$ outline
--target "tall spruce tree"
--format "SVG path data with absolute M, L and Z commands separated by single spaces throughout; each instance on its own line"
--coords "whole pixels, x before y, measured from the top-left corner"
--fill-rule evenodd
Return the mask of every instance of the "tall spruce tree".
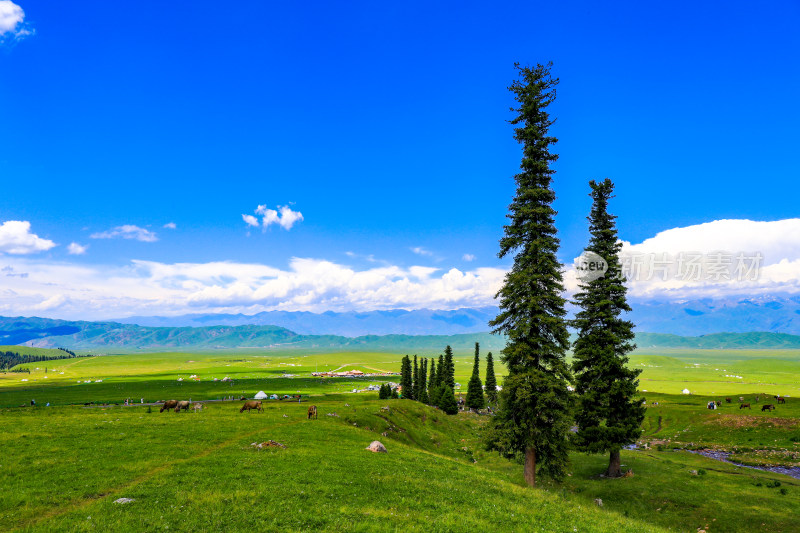
M 487 357 L 487 363 L 485 385 L 486 395 L 489 402 L 493 403 L 497 402 L 497 383 L 494 371 L 493 355 L 492 352 L 488 352 Z
M 440 354 L 438 359 L 437 382 L 438 385 L 442 384 L 445 380 L 445 369 L 444 358 L 443 354 Z
M 589 218 L 590 242 L 586 250 L 600 256 L 608 267 L 604 274 L 583 277 L 580 282 L 580 291 L 575 296 L 575 302 L 580 309 L 572 323 L 578 336 L 574 344 L 573 370 L 576 376 L 576 390 L 578 397 L 578 408 L 576 413 L 577 433 L 573 435 L 573 441 L 579 449 L 592 453 L 608 452 L 610 456 L 606 475 L 611 477 L 621 476 L 620 451 L 624 446 L 635 442 L 641 433 L 641 424 L 645 415 L 643 399 L 637 397 L 638 376 L 642 370 L 627 368 L 628 353 L 634 349 L 633 323 L 622 318 L 621 313 L 631 311 L 626 298 L 627 290 L 622 279 L 619 255 L 622 245 L 619 240 L 614 216 L 608 212 L 608 202 L 615 188 L 609 178 L 601 182 L 589 181 L 593 203 Z
M 410 398 L 413 400 L 419 399 L 419 396 L 417 396 L 417 391 L 419 388 L 419 367 L 417 363 L 417 354 L 414 354 L 414 382 L 410 389 L 412 389 Z
M 438 383 L 438 379 L 436 369 L 436 362 L 435 358 L 431 358 L 429 379 L 428 384 L 428 391 L 429 403 L 432 403 L 430 399 L 434 389 Z
M 520 75 L 509 88 L 519 105 L 511 123 L 515 125 L 515 139 L 523 145 L 521 170 L 515 177 L 517 188 L 500 243 L 499 258 L 513 255 L 514 263 L 498 293 L 500 312 L 490 323 L 496 333 L 504 333 L 508 340 L 501 357 L 508 370 L 500 397 L 500 406 L 487 433 L 486 446 L 508 457 L 524 456 L 524 476 L 528 485 L 535 485 L 536 470 L 558 480 L 565 476 L 568 462 L 568 434 L 571 423 L 571 398 L 567 388 L 570 372 L 564 356 L 569 344 L 561 266 L 557 258 L 559 242 L 554 222 L 552 178 L 554 171 L 549 167 L 559 157 L 549 149 L 558 140 L 547 133 L 553 122 L 546 108 L 555 100 L 558 80 L 550 75 L 552 63 L 531 68 L 515 65 Z
M 443 377 L 443 381 L 451 390 L 455 390 L 454 368 L 453 355 L 452 349 L 448 344 L 445 349 L 444 356 L 444 365 L 445 371 Z
M 468 390 L 465 402 L 466 407 L 470 409 L 483 409 L 485 406 L 485 399 L 482 387 L 482 383 L 480 377 L 479 349 L 479 343 L 475 342 L 475 350 L 473 372 L 468 384 Z
M 401 379 L 400 384 L 403 398 L 412 398 L 413 394 L 412 390 L 413 386 L 413 378 L 410 357 L 407 355 L 403 357 L 401 364 Z
M 427 390 L 427 358 L 421 358 L 420 373 L 420 385 L 417 391 L 417 400 L 423 404 L 427 404 L 429 400 Z

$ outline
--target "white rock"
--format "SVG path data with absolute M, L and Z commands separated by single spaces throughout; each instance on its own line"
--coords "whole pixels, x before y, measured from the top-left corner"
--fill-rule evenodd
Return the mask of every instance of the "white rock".
M 379 441 L 373 441 L 366 449 L 373 452 L 387 453 L 387 450 L 383 444 Z

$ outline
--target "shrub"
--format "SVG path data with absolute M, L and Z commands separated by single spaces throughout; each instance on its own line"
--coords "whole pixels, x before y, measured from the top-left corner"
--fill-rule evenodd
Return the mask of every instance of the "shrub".
M 781 488 L 779 492 L 780 492 L 781 495 L 786 495 L 788 492 L 787 488 Z
M 697 472 L 698 476 L 702 476 L 707 474 L 706 470 L 705 470 L 701 468 L 700 470 L 699 468 Z

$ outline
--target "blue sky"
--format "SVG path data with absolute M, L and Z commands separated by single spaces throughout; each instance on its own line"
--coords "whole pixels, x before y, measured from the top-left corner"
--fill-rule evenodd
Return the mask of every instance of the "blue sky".
M 0 266 L 29 277 L 9 276 L 0 284 L 0 312 L 75 317 L 111 317 L 129 313 L 167 314 L 185 311 L 188 300 L 198 309 L 255 311 L 270 308 L 452 307 L 485 303 L 508 263 L 495 258 L 520 154 L 509 124 L 514 63 L 554 62 L 553 73 L 562 79 L 553 113 L 560 157 L 555 183 L 563 262 L 570 263 L 587 241 L 588 179 L 610 177 L 616 182 L 620 238 L 635 245 L 669 230 L 729 219 L 776 221 L 797 218 L 798 138 L 800 79 L 800 6 L 795 2 L 644 5 L 640 3 L 480 3 L 306 3 L 296 6 L 262 2 L 171 2 L 158 5 L 8 0 L 0 1 L 0 95 L 4 128 L 0 128 L 0 221 L 29 222 L 29 228 L 8 227 L 7 235 L 24 240 L 32 235 L 51 243 L 4 249 Z M 273 224 L 261 231 L 242 220 L 261 206 L 303 213 L 289 229 Z M 365 298 L 348 283 L 379 294 L 381 286 L 355 278 L 402 280 L 395 291 L 443 291 L 431 298 Z M 338 268 L 311 272 L 331 280 L 327 290 L 284 280 L 284 274 L 297 272 L 293 258 Z M 172 266 L 176 264 L 217 265 L 195 279 Z M 284 291 L 262 291 L 264 282 L 293 285 Z M 800 259 L 779 249 L 771 262 Z M 241 275 L 242 265 L 260 265 L 265 271 Z M 168 299 L 156 297 L 160 289 L 181 288 Z M 86 248 L 82 254 L 69 254 L 70 242 Z M 169 280 L 153 273 L 160 268 L 170 270 Z M 137 281 L 150 288 L 136 294 Z M 461 281 L 442 281 L 449 272 Z

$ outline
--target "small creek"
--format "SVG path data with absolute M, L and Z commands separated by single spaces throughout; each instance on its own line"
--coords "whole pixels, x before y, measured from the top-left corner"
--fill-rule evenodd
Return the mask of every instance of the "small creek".
M 733 461 L 729 459 L 730 453 L 726 452 L 710 450 L 686 450 L 696 454 L 697 454 L 723 462 L 729 463 L 737 466 L 761 470 L 779 474 L 787 475 L 796 479 L 800 479 L 800 467 L 790 467 L 774 466 L 770 467 L 762 466 L 756 466 L 746 465 Z

